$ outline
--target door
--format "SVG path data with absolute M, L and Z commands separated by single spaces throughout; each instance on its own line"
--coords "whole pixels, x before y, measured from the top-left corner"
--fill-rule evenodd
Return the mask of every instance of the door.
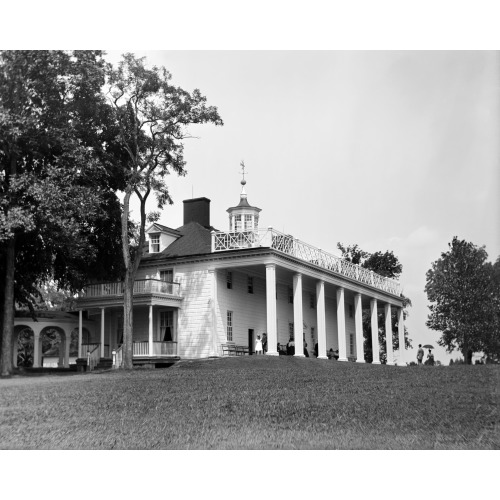
M 173 341 L 173 311 L 170 310 L 166 311 L 160 311 L 160 341 L 169 342 Z
M 250 355 L 254 354 L 255 343 L 254 334 L 254 329 L 249 329 L 248 332 L 248 339 L 249 353 Z

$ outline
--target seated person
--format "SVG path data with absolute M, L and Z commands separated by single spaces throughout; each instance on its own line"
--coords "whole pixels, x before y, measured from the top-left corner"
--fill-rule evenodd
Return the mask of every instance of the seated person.
M 314 353 L 315 357 L 318 357 L 318 343 L 316 343 L 314 349 Z
M 287 345 L 287 354 L 290 355 L 294 355 L 295 353 L 295 344 L 293 338 L 290 337 L 289 341 Z

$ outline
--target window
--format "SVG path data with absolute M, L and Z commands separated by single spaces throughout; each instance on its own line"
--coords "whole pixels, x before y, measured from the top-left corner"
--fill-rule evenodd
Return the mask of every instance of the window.
M 227 311 L 227 341 L 232 341 L 233 339 L 233 312 L 231 311 Z
M 173 341 L 173 311 L 160 311 L 160 341 L 169 342 Z
M 231 289 L 233 288 L 232 277 L 232 272 L 227 272 L 227 289 Z
M 245 215 L 244 218 L 244 229 L 245 231 L 254 229 L 253 228 L 252 219 L 252 215 Z
M 312 293 L 310 293 L 310 307 L 311 309 L 315 309 L 316 307 L 316 295 Z
M 154 253 L 158 253 L 160 250 L 160 235 L 158 234 L 154 235 L 151 235 L 150 239 L 151 245 L 151 252 Z
M 290 287 L 288 287 L 288 303 L 293 304 L 293 289 Z
M 349 343 L 350 355 L 353 356 L 355 355 L 354 348 L 354 335 L 355 334 L 351 333 L 349 335 Z
M 241 231 L 242 229 L 242 216 L 240 215 L 236 215 L 235 218 L 235 231 Z
M 253 277 L 249 276 L 248 277 L 248 292 L 249 294 L 253 294 L 254 293 L 253 288 Z
M 351 305 L 349 305 L 349 317 L 352 318 L 353 316 L 353 306 Z
M 294 323 L 290 323 L 289 321 L 289 338 L 294 339 Z
M 170 269 L 160 270 L 160 280 L 166 283 L 161 283 L 161 289 L 160 287 L 161 292 L 166 293 L 173 293 L 173 268 L 168 268 Z

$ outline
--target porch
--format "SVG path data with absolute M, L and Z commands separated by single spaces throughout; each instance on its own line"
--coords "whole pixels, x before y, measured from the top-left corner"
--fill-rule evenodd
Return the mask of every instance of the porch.
M 179 359 L 176 341 L 165 341 L 133 341 L 133 365 L 152 365 L 169 364 Z M 82 352 L 81 359 L 86 361 L 87 369 L 91 371 L 97 368 L 120 368 L 123 364 L 123 347 L 121 344 L 115 349 L 109 352 L 109 345 L 105 345 L 103 350 L 100 343 L 81 344 Z M 105 356 L 100 356 L 103 351 Z

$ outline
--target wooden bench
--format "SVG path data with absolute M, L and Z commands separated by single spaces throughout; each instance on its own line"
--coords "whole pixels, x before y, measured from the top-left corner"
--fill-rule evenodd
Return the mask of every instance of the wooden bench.
M 249 349 L 247 346 L 243 346 L 237 345 L 233 343 L 222 343 L 221 346 L 223 355 L 233 356 L 248 355 L 249 353 Z
M 243 346 L 237 345 L 236 348 L 236 355 L 249 355 L 249 349 L 247 346 Z

